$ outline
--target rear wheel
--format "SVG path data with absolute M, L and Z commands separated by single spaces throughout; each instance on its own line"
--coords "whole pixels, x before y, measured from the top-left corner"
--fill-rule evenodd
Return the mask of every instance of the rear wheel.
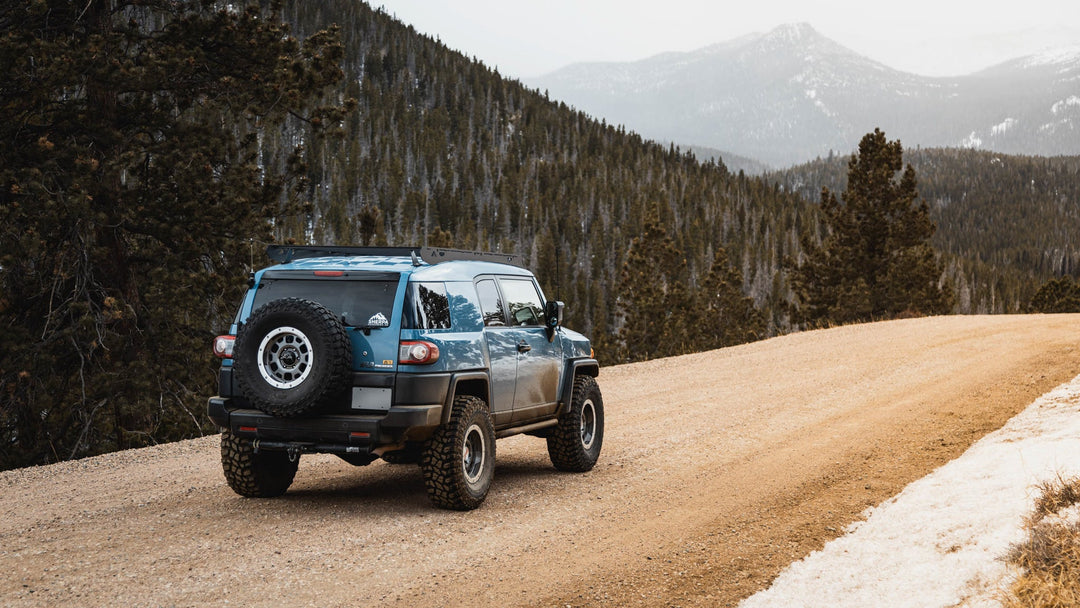
M 549 456 L 554 466 L 561 471 L 576 472 L 585 472 L 591 470 L 597 461 L 602 447 L 604 428 L 604 414 L 602 396 L 595 379 L 589 376 L 579 376 L 575 378 L 573 393 L 570 405 L 559 418 L 559 422 L 547 439 Z
M 420 462 L 429 498 L 438 507 L 459 510 L 470 510 L 479 507 L 485 499 L 493 479 L 495 459 L 495 437 L 492 419 L 486 404 L 482 399 L 472 396 L 460 396 L 455 399 L 449 422 L 437 429 L 425 446 Z
M 252 441 L 238 438 L 226 431 L 221 434 L 221 458 L 224 474 L 229 486 L 238 494 L 247 497 L 272 497 L 282 495 L 291 484 L 298 469 L 299 456 L 290 461 L 288 453 L 283 451 L 255 451 Z

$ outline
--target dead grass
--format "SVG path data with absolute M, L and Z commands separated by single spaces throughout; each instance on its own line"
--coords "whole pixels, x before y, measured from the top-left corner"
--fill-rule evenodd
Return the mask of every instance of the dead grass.
M 1080 506 L 1080 478 L 1065 480 L 1059 479 L 1043 484 L 1033 512 L 1025 524 L 1029 537 L 1023 542 L 1013 546 L 1007 557 L 1008 562 L 1020 569 L 1020 575 L 1010 588 L 1003 602 L 1004 608 L 1063 608 L 1080 606 Z

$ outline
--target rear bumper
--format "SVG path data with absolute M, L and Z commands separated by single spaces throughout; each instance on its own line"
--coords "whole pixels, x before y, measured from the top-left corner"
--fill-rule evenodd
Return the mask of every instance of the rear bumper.
M 217 396 L 208 400 L 208 415 L 216 425 L 238 437 L 260 440 L 266 446 L 281 444 L 303 444 L 312 451 L 339 453 L 368 453 L 381 446 L 400 444 L 408 440 L 422 440 L 441 422 L 443 405 L 397 405 L 384 412 L 373 412 L 350 414 L 322 414 L 315 417 L 282 418 L 244 407 L 234 399 Z
M 323 409 L 310 415 L 290 418 L 275 417 L 253 408 L 238 392 L 231 366 L 222 365 L 219 376 L 219 395 L 208 400 L 208 415 L 219 428 L 227 430 L 235 436 L 255 440 L 266 449 L 298 449 L 305 451 L 340 453 L 369 453 L 381 447 L 426 439 L 441 422 L 451 373 L 402 373 L 354 372 L 350 383 L 354 392 L 345 392 L 342 399 L 325 404 Z M 366 403 L 355 398 L 356 389 L 375 389 L 377 396 Z

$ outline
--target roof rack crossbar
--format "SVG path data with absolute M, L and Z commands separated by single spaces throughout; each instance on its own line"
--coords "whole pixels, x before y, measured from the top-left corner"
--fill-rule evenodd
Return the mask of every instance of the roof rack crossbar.
M 491 252 L 484 252 L 430 247 L 425 247 L 420 250 L 422 260 L 431 264 L 449 261 L 482 261 L 506 264 L 523 267 L 521 256 L 514 254 Z
M 414 265 L 420 260 L 429 264 L 436 264 L 441 262 L 467 260 L 500 263 L 523 267 L 521 256 L 514 254 L 472 251 L 430 247 L 373 247 L 298 245 L 269 245 L 266 251 L 268 258 L 279 263 L 288 263 L 297 259 L 333 256 L 379 256 L 412 258 Z

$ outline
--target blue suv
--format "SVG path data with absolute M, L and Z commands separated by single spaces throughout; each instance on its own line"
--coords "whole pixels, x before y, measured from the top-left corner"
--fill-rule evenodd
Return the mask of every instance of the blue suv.
M 479 507 L 493 480 L 496 439 L 521 433 L 546 438 L 550 460 L 559 471 L 590 471 L 598 459 L 603 439 L 604 419 L 602 395 L 595 379 L 600 371 L 587 338 L 562 326 L 563 303 L 546 299 L 533 274 L 517 264 L 516 256 L 430 248 L 377 248 L 274 245 L 266 252 L 278 265 L 255 272 L 228 334 L 215 338 L 214 351 L 221 359 L 218 395 L 209 399 L 208 415 L 221 428 L 221 456 L 225 478 L 232 489 L 245 497 L 269 497 L 283 494 L 292 482 L 302 453 L 332 453 L 355 465 L 366 465 L 380 458 L 392 463 L 419 463 L 430 500 L 439 507 L 463 510 Z

